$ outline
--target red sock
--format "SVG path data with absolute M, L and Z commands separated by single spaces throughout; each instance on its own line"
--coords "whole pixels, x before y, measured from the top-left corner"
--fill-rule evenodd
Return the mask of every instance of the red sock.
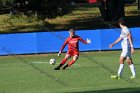
M 69 62 L 68 61 L 68 66 L 70 66 L 76 61 L 72 60 Z
M 64 58 L 61 62 L 61 63 L 59 64 L 64 65 L 68 59 L 66 58 Z

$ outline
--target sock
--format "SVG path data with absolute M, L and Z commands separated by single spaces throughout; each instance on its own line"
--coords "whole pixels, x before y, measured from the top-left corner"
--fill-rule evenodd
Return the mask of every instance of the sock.
M 68 66 L 70 66 L 76 61 L 72 60 L 69 62 L 68 61 Z
M 66 58 L 64 58 L 61 62 L 60 64 L 61 66 L 65 64 L 68 59 Z
M 123 68 L 124 68 L 124 64 L 120 64 L 119 70 L 118 71 L 118 75 L 120 75 L 121 76 Z
M 134 64 L 133 64 L 129 65 L 129 66 L 133 76 L 135 76 L 136 75 L 135 70 Z

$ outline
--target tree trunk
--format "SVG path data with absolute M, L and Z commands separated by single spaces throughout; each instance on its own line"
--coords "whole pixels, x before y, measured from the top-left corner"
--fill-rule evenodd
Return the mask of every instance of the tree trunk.
M 117 0 L 117 4 L 118 3 L 116 7 L 116 12 L 115 12 L 113 20 L 117 20 L 122 17 L 125 17 L 124 7 L 125 5 L 125 0 Z
M 104 18 L 104 20 L 109 21 L 117 21 L 119 18 L 124 17 L 125 17 L 124 9 L 125 1 L 126 0 L 99 0 L 99 4 L 100 2 L 99 7 L 101 14 L 102 18 Z
M 140 12 L 140 0 L 138 0 L 138 9 Z
M 106 3 L 102 0 L 100 0 L 99 3 L 99 8 L 102 18 L 107 21 L 108 19 L 108 14 L 106 8 Z

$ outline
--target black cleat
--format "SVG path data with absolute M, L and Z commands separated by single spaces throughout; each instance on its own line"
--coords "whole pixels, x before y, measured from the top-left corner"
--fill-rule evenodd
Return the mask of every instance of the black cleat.
M 62 70 L 65 70 L 66 68 L 67 67 L 63 67 Z
M 60 70 L 60 67 L 58 65 L 55 69 L 54 67 L 54 70 Z
M 62 69 L 65 70 L 68 66 L 69 65 L 65 65 Z

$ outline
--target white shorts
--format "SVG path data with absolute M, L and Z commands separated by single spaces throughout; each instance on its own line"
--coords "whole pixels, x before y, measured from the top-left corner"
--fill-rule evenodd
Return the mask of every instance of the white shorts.
M 130 48 L 126 49 L 122 49 L 122 51 L 121 55 L 122 57 L 131 58 L 131 52 Z

